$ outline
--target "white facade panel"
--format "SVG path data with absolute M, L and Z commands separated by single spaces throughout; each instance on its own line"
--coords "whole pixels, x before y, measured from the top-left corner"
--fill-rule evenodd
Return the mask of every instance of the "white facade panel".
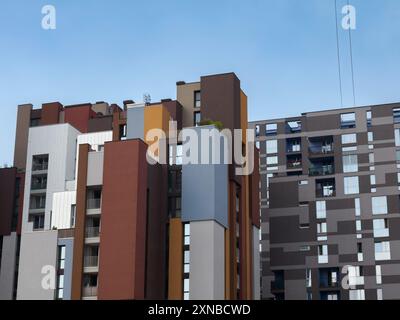
M 72 206 L 76 204 L 76 191 L 68 191 L 66 192 L 62 192 L 54 193 L 53 196 L 52 219 L 51 228 L 64 229 L 68 229 L 74 227 L 71 225 L 72 217 Z

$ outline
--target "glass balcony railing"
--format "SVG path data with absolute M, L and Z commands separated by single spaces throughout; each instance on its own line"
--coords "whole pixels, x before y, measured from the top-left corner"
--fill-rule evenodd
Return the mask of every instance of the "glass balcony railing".
M 85 234 L 87 238 L 94 238 L 99 237 L 100 233 L 100 228 L 98 227 L 86 227 L 86 229 Z
M 87 209 L 100 209 L 101 207 L 101 199 L 99 198 L 93 198 L 91 199 L 87 199 Z
M 43 182 L 41 183 L 32 183 L 31 188 L 31 190 L 43 190 L 47 188 L 47 182 Z
M 98 256 L 85 256 L 84 259 L 84 267 L 98 267 Z
M 48 170 L 48 163 L 34 163 L 32 166 L 32 170 L 35 171 L 44 171 Z
M 84 286 L 82 290 L 83 297 L 96 297 L 97 295 L 98 288 L 94 286 Z
M 309 169 L 309 175 L 311 176 L 315 176 L 330 175 L 334 174 L 334 166 L 332 165 L 327 165 L 325 166 L 317 167 L 313 167 Z
M 309 153 L 312 155 L 321 155 L 333 153 L 334 148 L 333 144 L 328 144 L 324 145 L 318 145 L 310 146 L 309 149 Z

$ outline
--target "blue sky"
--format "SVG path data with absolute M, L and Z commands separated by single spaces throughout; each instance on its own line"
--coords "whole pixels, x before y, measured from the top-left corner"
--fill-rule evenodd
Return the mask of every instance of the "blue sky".
M 141 100 L 143 93 L 149 92 L 154 100 L 176 96 L 175 81 L 196 81 L 202 75 L 235 71 L 242 82 L 242 86 L 249 97 L 249 115 L 251 120 L 297 115 L 301 112 L 340 107 L 333 0 L 145 0 L 139 1 L 117 0 L 2 0 L 0 4 L 0 35 L 1 43 L 0 66 L 0 164 L 12 163 L 15 132 L 16 105 L 29 102 L 38 108 L 43 102 L 58 101 L 65 104 L 101 101 L 120 103 L 126 99 Z M 357 106 L 400 101 L 399 79 L 400 67 L 400 0 L 350 0 L 357 10 L 357 29 L 352 33 Z M 340 29 L 341 62 L 343 75 L 344 105 L 352 105 L 352 96 L 347 31 Z M 57 12 L 57 30 L 47 32 L 41 28 L 41 8 L 47 4 L 55 5 Z M 348 0 L 338 0 L 339 9 Z

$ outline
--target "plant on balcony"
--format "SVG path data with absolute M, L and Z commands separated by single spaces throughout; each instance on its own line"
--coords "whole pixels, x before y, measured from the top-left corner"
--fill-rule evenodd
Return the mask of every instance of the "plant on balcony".
M 203 119 L 205 120 L 201 120 L 199 123 L 200 126 L 214 125 L 219 131 L 223 130 L 224 126 L 222 122 L 220 121 L 215 121 L 208 119 Z

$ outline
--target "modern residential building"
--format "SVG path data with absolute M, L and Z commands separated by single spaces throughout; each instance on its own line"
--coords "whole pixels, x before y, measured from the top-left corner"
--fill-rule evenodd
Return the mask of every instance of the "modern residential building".
M 304 113 L 300 117 L 252 122 L 251 127 L 255 128 L 260 152 L 262 231 L 262 299 L 311 300 L 375 300 L 400 299 L 400 104 L 382 105 Z
M 235 74 L 229 73 L 202 77 L 195 83 L 177 82 L 177 100 L 166 99 L 157 103 L 125 101 L 123 108 L 102 102 L 70 106 L 64 106 L 59 103 L 44 104 L 41 109 L 33 109 L 32 105 L 21 105 L 18 109 L 14 167 L 0 170 L 0 202 L 7 204 L 0 206 L 0 237 L 1 241 L 0 294 L 2 299 L 68 300 L 121 299 L 258 299 L 260 294 L 259 230 L 260 226 L 258 153 L 255 149 L 256 168 L 251 175 L 238 175 L 233 164 L 188 164 L 181 161 L 188 141 L 181 139 L 171 143 L 170 120 L 174 120 L 179 133 L 192 128 L 194 132 L 214 133 L 218 123 L 228 130 L 239 129 L 244 133 L 241 148 L 246 150 L 247 99 Z M 165 139 L 154 140 L 151 131 L 159 129 L 166 133 Z M 159 149 L 153 153 L 147 153 L 156 141 Z M 160 161 L 165 150 L 168 162 Z M 202 156 L 204 150 L 199 149 L 198 156 Z

